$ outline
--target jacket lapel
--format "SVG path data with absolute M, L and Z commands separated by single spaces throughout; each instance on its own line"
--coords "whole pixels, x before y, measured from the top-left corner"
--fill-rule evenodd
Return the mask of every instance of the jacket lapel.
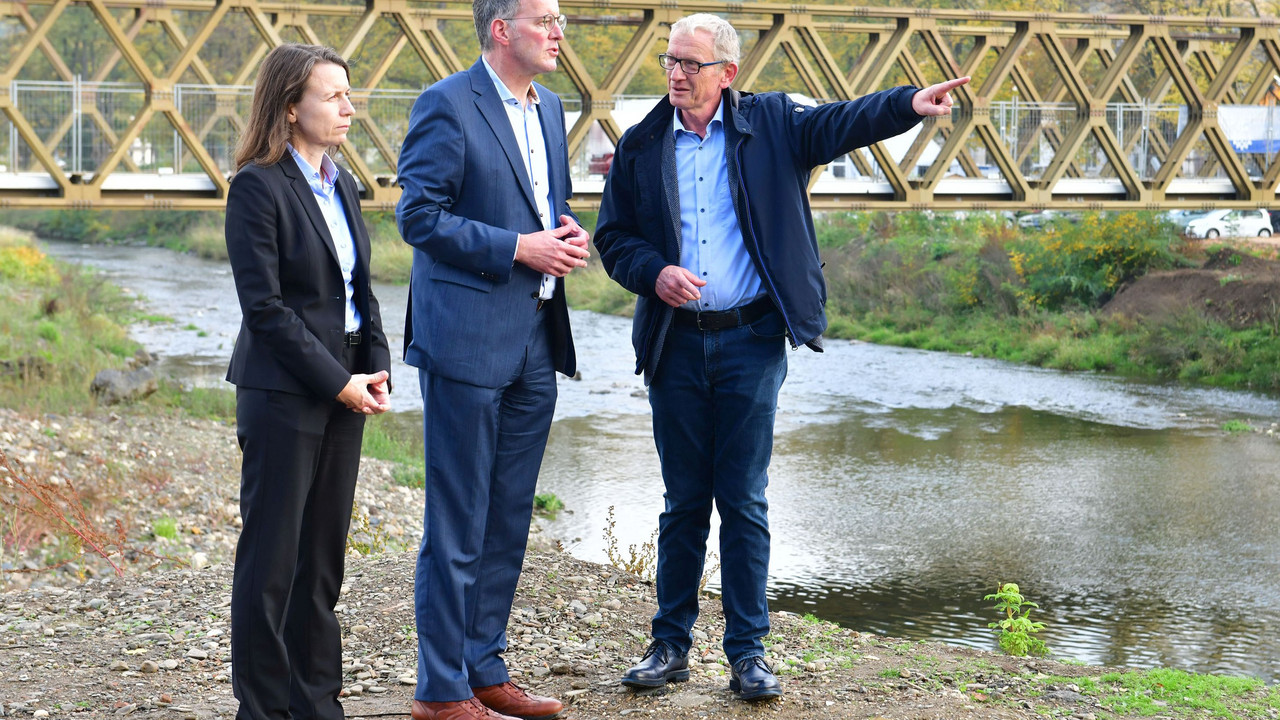
M 627 135 L 626 149 L 638 153 L 635 165 L 638 175 L 638 185 L 643 193 L 655 181 L 661 189 L 657 194 L 661 203 L 666 226 L 666 235 L 668 239 L 667 256 L 668 261 L 679 262 L 682 238 L 678 178 L 675 159 L 674 133 L 672 126 L 674 108 L 665 96 Z M 658 172 L 658 177 L 650 181 L 651 168 Z
M 482 60 L 478 60 L 469 71 L 473 91 L 477 96 L 475 100 L 476 107 L 489 126 L 506 156 L 513 170 L 526 199 L 536 215 L 536 203 L 533 197 L 531 184 L 509 118 L 491 79 L 484 67 Z
M 569 179 L 567 175 L 567 168 L 561 160 L 563 155 L 556 150 L 565 141 L 559 140 L 566 137 L 562 122 L 561 113 L 552 110 L 548 90 L 539 86 L 538 90 L 541 101 L 536 108 L 543 134 L 544 143 L 546 148 L 549 180 L 552 193 L 550 210 L 553 216 L 550 224 L 554 227 L 559 225 L 558 210 L 568 199 Z
M 323 242 L 335 263 L 339 263 L 336 247 L 310 185 L 292 156 L 288 154 L 278 163 L 278 167 L 290 180 L 291 187 L 311 222 L 316 232 Z
M 675 239 L 676 252 L 674 258 L 678 262 L 682 246 L 682 224 L 679 188 L 675 154 L 674 132 L 670 126 L 664 128 L 660 126 L 661 138 L 661 170 L 665 210 L 664 217 L 668 220 L 670 237 Z

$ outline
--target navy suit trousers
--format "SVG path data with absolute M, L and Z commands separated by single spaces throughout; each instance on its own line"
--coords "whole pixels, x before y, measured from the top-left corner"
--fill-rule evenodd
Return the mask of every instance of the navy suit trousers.
M 344 556 L 357 478 L 365 418 L 333 399 L 243 387 L 237 389 L 237 436 L 243 452 L 240 505 L 243 525 L 236 551 L 231 599 L 233 691 L 240 703 L 237 720 L 342 720 L 343 711 L 337 697 L 342 687 L 340 626 L 334 612 L 344 574 Z M 356 367 L 355 349 L 347 349 L 342 362 L 348 369 Z
M 495 389 L 454 381 L 423 369 L 419 373 L 424 405 L 424 438 L 426 466 L 424 532 L 416 569 L 415 593 L 419 654 L 417 699 L 429 702 L 459 701 L 472 697 L 472 688 L 503 683 L 510 679 L 500 654 L 507 648 L 506 627 L 525 553 L 537 479 L 554 412 L 556 385 L 544 308 L 524 348 L 524 358 L 509 381 Z

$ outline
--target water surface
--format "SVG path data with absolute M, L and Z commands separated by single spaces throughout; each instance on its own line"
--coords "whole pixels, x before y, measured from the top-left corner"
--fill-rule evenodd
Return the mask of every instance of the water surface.
M 1238 419 L 1264 429 L 1280 419 L 1280 401 L 1258 394 L 1136 382 L 1097 374 L 1056 372 L 970 357 L 833 341 L 825 353 L 789 352 L 789 375 L 781 396 L 769 495 L 773 542 L 769 590 L 773 608 L 812 613 L 856 629 L 995 649 L 990 603 L 981 600 L 1000 582 L 1014 581 L 1039 605 L 1047 642 L 1057 654 L 1093 663 L 1171 667 L 1280 679 L 1280 440 L 1263 434 L 1227 434 L 1221 424 Z M 569 508 L 545 526 L 577 556 L 604 561 L 606 517 L 613 507 L 620 549 L 649 540 L 662 506 L 662 490 L 643 385 L 633 373 L 628 320 L 575 311 L 573 320 L 582 378 L 563 379 L 539 490 L 558 494 Z M 50 242 L 52 254 L 99 267 L 117 283 L 146 298 L 151 311 L 175 321 L 134 327 L 135 338 L 162 357 L 162 369 L 197 384 L 220 385 L 240 318 L 227 266 L 152 248 L 93 247 Z M 393 404 L 402 422 L 418 423 L 417 371 L 397 363 Z M 405 287 L 375 286 L 396 356 L 401 350 Z

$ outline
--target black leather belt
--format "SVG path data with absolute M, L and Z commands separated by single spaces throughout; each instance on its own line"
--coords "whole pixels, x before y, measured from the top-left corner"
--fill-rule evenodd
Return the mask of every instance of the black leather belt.
M 344 337 L 344 347 L 356 347 L 360 345 L 362 341 L 362 336 L 360 332 L 347 332 Z
M 766 296 L 745 305 L 722 311 L 694 312 L 676 308 L 674 314 L 674 324 L 686 327 L 693 327 L 703 331 L 714 331 L 739 327 L 753 323 L 775 309 L 773 302 Z

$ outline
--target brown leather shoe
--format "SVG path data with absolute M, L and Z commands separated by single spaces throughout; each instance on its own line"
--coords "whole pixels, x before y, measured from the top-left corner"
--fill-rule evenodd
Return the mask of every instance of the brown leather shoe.
M 464 701 L 440 702 L 428 702 L 415 699 L 412 704 L 411 711 L 412 720 L 518 720 L 494 711 L 479 702 L 476 698 L 472 697 Z
M 484 706 L 503 714 L 527 720 L 550 720 L 559 716 L 564 710 L 563 704 L 556 699 L 532 695 L 509 681 L 502 684 L 472 688 L 474 695 Z

